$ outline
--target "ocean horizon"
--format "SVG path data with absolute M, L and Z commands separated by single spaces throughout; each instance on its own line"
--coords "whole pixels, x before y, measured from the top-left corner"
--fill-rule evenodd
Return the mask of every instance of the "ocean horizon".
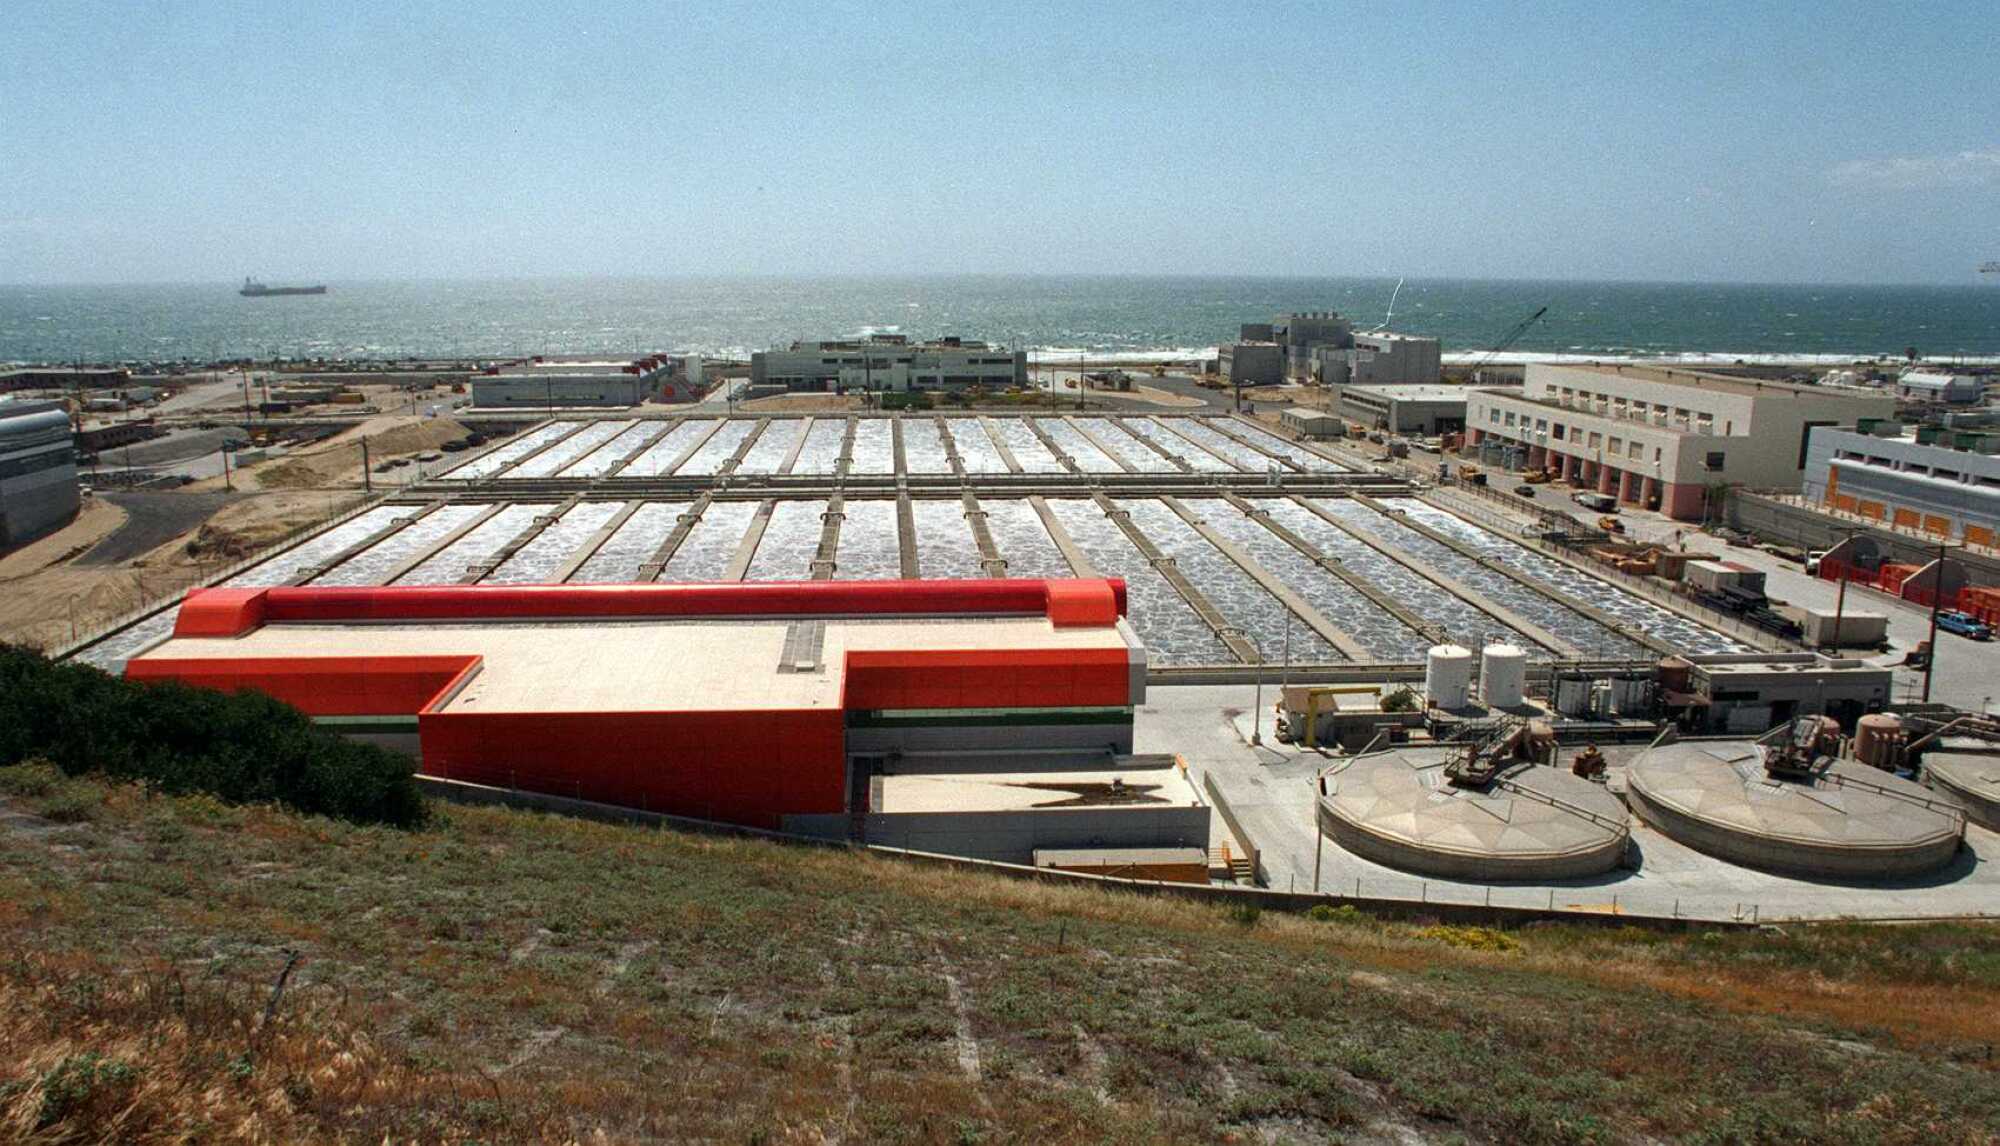
M 1379 327 L 1440 338 L 1448 361 L 1473 360 L 1541 306 L 1549 311 L 1508 353 L 1509 360 L 1668 359 L 1695 364 L 1742 360 L 1813 365 L 1903 355 L 1910 347 L 1931 360 L 2000 361 L 2000 285 L 1755 284 L 1463 279 L 1406 279 L 1389 314 L 1397 279 L 1375 277 L 1068 275 L 845 275 L 393 280 L 326 280 L 326 296 L 242 298 L 236 282 L 0 287 L 0 362 L 171 362 L 246 357 L 380 359 L 669 351 L 737 358 L 794 340 L 895 332 L 921 339 L 948 334 L 1025 347 L 1042 360 L 1080 354 L 1099 360 L 1200 356 L 1235 337 L 1238 326 L 1292 311 L 1340 310 L 1361 330 Z M 269 283 L 319 282 L 265 277 Z

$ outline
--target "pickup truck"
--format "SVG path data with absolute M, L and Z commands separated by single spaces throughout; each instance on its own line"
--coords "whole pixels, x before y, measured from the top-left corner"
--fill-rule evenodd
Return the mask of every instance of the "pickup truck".
M 1976 640 L 1984 641 L 1992 638 L 1992 630 L 1988 625 L 1965 613 L 1956 611 L 1943 611 L 1938 614 L 1937 625 L 1940 629 Z
M 1614 514 L 1618 512 L 1618 502 L 1609 495 L 1587 491 L 1580 491 L 1571 495 L 1571 500 L 1584 508 L 1603 514 Z

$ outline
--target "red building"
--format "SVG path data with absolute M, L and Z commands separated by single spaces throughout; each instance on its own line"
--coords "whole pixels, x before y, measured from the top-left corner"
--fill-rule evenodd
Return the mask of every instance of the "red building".
M 200 589 L 190 591 L 171 638 L 127 664 L 128 677 L 267 692 L 338 728 L 414 752 L 425 775 L 761 827 L 831 834 L 865 806 L 872 764 L 901 753 L 1050 747 L 1129 754 L 1133 707 L 1144 699 L 1145 650 L 1124 621 L 1124 582 L 1094 579 L 336 588 Z

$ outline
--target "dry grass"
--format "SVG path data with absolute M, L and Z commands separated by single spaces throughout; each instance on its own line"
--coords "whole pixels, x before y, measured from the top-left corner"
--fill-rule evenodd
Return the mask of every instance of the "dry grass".
M 1388 1139 L 1570 1142 L 1669 1138 L 1712 1141 L 1981 1142 L 2000 1136 L 2000 1076 L 1990 1055 L 2000 992 L 2000 934 L 1969 926 L 1682 935 L 1555 927 L 1509 931 L 1377 924 L 1347 911 L 1310 918 L 1229 914 L 1192 902 L 980 877 L 858 854 L 657 832 L 486 809 L 448 809 L 435 829 L 409 834 L 111 788 L 83 825 L 0 829 L 0 1109 L 13 1136 L 54 1141 L 294 1140 L 1108 1142 Z M 261 1018 L 290 951 L 303 956 L 267 1028 Z M 56 795 L 27 786 L 12 801 L 28 813 Z

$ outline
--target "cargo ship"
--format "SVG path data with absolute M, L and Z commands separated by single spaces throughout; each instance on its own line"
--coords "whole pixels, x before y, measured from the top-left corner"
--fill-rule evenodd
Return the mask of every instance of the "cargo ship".
M 245 297 L 259 297 L 305 295 L 323 295 L 328 291 L 325 285 L 304 286 L 269 286 L 246 276 L 239 294 Z

